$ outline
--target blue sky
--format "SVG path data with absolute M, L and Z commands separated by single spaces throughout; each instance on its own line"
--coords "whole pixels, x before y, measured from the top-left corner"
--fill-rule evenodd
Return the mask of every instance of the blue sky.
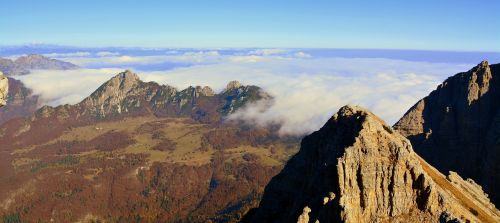
M 500 51 L 500 2 L 493 0 L 479 1 L 451 0 L 433 1 L 429 0 L 413 1 L 399 1 L 395 0 L 379 1 L 283 1 L 279 0 L 227 1 L 216 0 L 150 1 L 110 0 L 66 1 L 48 1 L 0 0 L 0 45 L 17 45 L 33 43 L 55 44 L 81 46 L 196 47 L 275 47 L 298 48 L 362 48 L 440 50 L 465 51 Z

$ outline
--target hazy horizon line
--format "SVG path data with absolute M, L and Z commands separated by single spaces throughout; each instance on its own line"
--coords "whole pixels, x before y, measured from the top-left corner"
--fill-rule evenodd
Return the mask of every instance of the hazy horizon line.
M 37 43 L 29 43 L 25 44 L 0 44 L 0 48 L 9 48 L 32 47 L 62 48 L 67 49 L 133 49 L 152 50 L 175 49 L 187 50 L 191 49 L 206 50 L 235 50 L 242 49 L 240 50 L 249 49 L 271 49 L 308 50 L 366 50 L 370 51 L 371 50 L 375 51 L 379 50 L 394 51 L 439 52 L 473 53 L 500 53 L 500 51 L 474 50 L 450 49 L 426 49 L 404 48 L 380 48 L 372 47 L 374 48 L 367 47 L 363 48 L 351 47 L 278 47 L 269 46 L 237 47 L 185 47 L 163 46 L 112 46 L 113 45 L 105 46 L 86 46 L 65 44 Z

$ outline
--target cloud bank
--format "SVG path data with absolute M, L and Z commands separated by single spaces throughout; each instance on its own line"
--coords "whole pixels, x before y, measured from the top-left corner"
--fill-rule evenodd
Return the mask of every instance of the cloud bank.
M 118 64 L 141 63 L 145 65 L 168 62 L 182 62 L 190 65 L 167 70 L 149 71 L 136 70 L 143 81 L 153 81 L 174 86 L 180 89 L 193 85 L 211 86 L 217 91 L 221 91 L 230 80 L 238 80 L 244 84 L 258 85 L 275 97 L 275 102 L 270 109 L 264 111 L 259 103 L 250 105 L 236 112 L 229 118 L 242 120 L 261 126 L 278 123 L 282 124 L 280 133 L 285 134 L 298 135 L 312 132 L 320 128 L 332 114 L 342 106 L 348 104 L 360 105 L 368 108 L 392 125 L 410 107 L 419 99 L 425 96 L 447 77 L 461 71 L 467 70 L 473 65 L 467 64 L 458 64 L 415 62 L 401 60 L 370 58 L 315 58 L 300 52 L 283 55 L 284 52 L 268 50 L 239 55 L 222 55 L 216 51 L 209 51 L 174 53 L 157 56 L 131 56 L 103 54 L 100 61 L 90 58 L 74 57 L 72 62 L 77 61 L 89 64 L 98 62 L 110 67 Z M 51 105 L 79 102 L 105 81 L 123 69 L 82 69 L 73 71 L 34 71 L 29 75 L 22 77 L 22 81 Z
M 89 95 L 94 91 L 102 84 L 118 73 L 122 71 L 121 69 L 80 69 L 76 70 L 33 70 L 29 75 L 17 76 L 15 78 L 20 80 L 29 88 L 33 90 L 33 94 L 40 95 L 40 99 L 43 104 L 54 106 L 65 104 L 76 104 Z

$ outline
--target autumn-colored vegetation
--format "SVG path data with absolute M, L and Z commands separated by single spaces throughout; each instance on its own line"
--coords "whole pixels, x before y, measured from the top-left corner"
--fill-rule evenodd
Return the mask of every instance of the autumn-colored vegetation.
M 281 139 L 268 129 L 243 128 L 230 124 L 201 124 L 193 119 L 177 118 L 134 117 L 107 121 L 71 123 L 63 120 L 43 120 L 43 123 L 52 123 L 57 133 L 37 133 L 48 126 L 32 124 L 25 134 L 37 132 L 35 137 L 14 137 L 15 130 L 0 138 L 7 145 L 0 149 L 0 214 L 4 222 L 48 222 L 52 219 L 57 222 L 93 221 L 100 222 L 236 222 L 251 208 L 256 207 L 265 186 L 272 176 L 279 172 L 286 157 L 296 151 L 297 141 Z M 162 154 L 168 159 L 159 159 L 155 154 Z M 270 160 L 281 165 L 269 165 Z

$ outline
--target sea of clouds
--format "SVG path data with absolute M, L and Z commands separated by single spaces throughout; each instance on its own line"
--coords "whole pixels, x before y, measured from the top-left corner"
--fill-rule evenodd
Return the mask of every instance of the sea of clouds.
M 131 69 L 138 74 L 143 81 L 153 81 L 182 89 L 192 85 L 209 86 L 220 92 L 230 80 L 238 80 L 244 84 L 258 85 L 275 97 L 275 103 L 268 109 L 262 109 L 262 105 L 258 103 L 252 104 L 236 112 L 229 118 L 242 120 L 261 126 L 278 123 L 282 126 L 280 130 L 281 134 L 300 135 L 317 130 L 342 106 L 348 104 L 364 106 L 391 124 L 397 121 L 416 101 L 425 96 L 447 77 L 459 72 L 469 70 L 474 64 L 414 61 L 380 58 L 371 58 L 317 57 L 301 51 L 281 49 L 259 49 L 224 53 L 217 50 L 177 51 L 173 50 L 154 55 L 127 55 L 117 52 L 98 52 L 90 53 L 80 52 L 48 55 L 56 58 L 74 63 L 84 68 L 70 71 L 38 70 L 20 78 L 35 94 L 39 94 L 47 104 L 53 105 L 77 103 L 90 94 L 108 79 L 125 69 Z

